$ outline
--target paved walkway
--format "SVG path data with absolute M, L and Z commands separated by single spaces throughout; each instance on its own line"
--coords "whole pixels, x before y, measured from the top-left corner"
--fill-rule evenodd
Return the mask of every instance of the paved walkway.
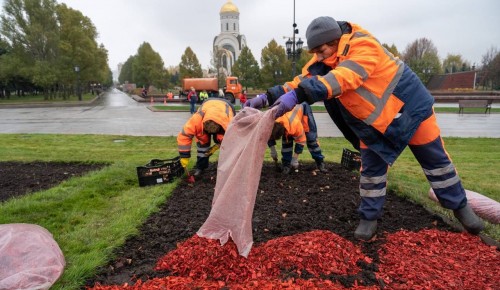
M 148 109 L 149 103 L 138 103 L 127 95 L 117 90 L 113 90 L 102 97 L 97 101 L 91 104 L 80 106 L 52 107 L 10 108 L 0 106 L 0 133 L 44 133 L 67 134 L 97 134 L 143 136 L 176 136 L 181 128 L 190 116 L 190 112 L 154 112 Z M 437 118 L 444 137 L 483 137 L 500 138 L 500 114 L 437 114 Z M 326 137 L 338 137 L 342 136 L 327 113 L 315 113 L 319 136 Z

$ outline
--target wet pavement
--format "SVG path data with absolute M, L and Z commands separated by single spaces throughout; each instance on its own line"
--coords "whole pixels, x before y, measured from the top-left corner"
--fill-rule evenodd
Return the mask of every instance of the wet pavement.
M 181 128 L 191 115 L 189 112 L 154 112 L 147 107 L 151 104 L 138 102 L 116 89 L 105 94 L 95 102 L 77 106 L 45 107 L 30 107 L 0 106 L 0 133 L 43 133 L 66 134 L 96 134 L 142 136 L 176 136 Z M 478 114 L 438 113 L 437 118 L 443 137 L 481 137 L 500 138 L 500 114 Z M 314 113 L 318 128 L 318 135 L 324 137 L 338 137 L 342 136 L 327 113 Z

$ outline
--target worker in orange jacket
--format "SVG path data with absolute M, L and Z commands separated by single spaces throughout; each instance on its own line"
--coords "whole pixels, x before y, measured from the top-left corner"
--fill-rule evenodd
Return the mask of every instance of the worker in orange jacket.
M 178 148 L 181 164 L 185 168 L 187 168 L 191 154 L 192 139 L 196 139 L 197 149 L 197 160 L 193 175 L 198 177 L 209 164 L 209 157 L 219 148 L 229 124 L 235 114 L 235 109 L 229 102 L 223 99 L 207 99 L 184 125 L 177 137 Z M 214 141 L 215 145 L 211 147 L 211 137 Z
M 355 148 L 361 148 L 361 168 L 360 187 L 361 203 L 358 210 L 361 220 L 353 235 L 358 239 L 369 240 L 376 234 L 377 220 L 381 218 L 386 197 L 387 177 L 388 170 L 408 144 L 443 207 L 452 210 L 455 216 L 469 233 L 477 234 L 484 229 L 484 223 L 473 211 L 468 204 L 464 189 L 456 170 L 444 147 L 433 109 L 434 98 L 427 90 L 418 77 L 406 64 L 386 50 L 371 33 L 356 24 L 343 21 L 337 21 L 331 17 L 325 16 L 314 19 L 308 27 L 306 32 L 307 44 L 313 56 L 294 80 L 275 87 L 247 102 L 246 106 L 258 108 L 268 105 L 276 106 L 276 118 L 295 108 L 295 104 L 306 101 L 311 104 L 318 101 L 324 101 L 327 110 L 335 123 Z
M 281 150 L 282 156 L 282 163 L 281 170 L 283 174 L 289 174 L 292 169 L 298 169 L 299 165 L 298 161 L 298 157 L 303 151 L 304 146 L 307 144 L 308 149 L 318 168 L 322 172 L 327 172 L 324 162 L 324 158 L 317 137 L 317 129 L 310 105 L 304 102 L 295 106 L 293 110 L 276 119 L 270 139 L 268 142 L 273 160 L 277 162 L 276 140 L 282 138 L 282 146 Z M 295 149 L 293 145 L 295 141 Z

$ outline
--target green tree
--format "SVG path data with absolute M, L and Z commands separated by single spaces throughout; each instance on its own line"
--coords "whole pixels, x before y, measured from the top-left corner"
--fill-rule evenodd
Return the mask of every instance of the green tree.
M 462 60 L 462 56 L 460 55 L 448 54 L 446 58 L 443 61 L 443 68 L 445 73 L 451 73 L 455 72 L 462 71 L 470 70 L 470 64 L 467 62 Z
M 99 83 L 103 84 L 109 82 L 109 69 L 108 64 L 107 51 L 103 45 L 98 45 L 96 39 L 98 36 L 97 30 L 89 18 L 84 16 L 80 11 L 74 10 L 63 4 L 57 7 L 57 15 L 60 27 L 59 55 L 58 60 L 58 78 L 61 83 L 69 86 L 76 83 L 76 78 L 78 77 L 80 84 L 85 84 L 84 88 L 88 89 L 90 84 Z M 73 71 L 77 65 L 79 68 L 78 76 Z
M 246 88 L 251 87 L 255 88 L 259 84 L 260 74 L 258 63 L 250 50 L 246 45 L 242 50 L 240 55 L 235 63 L 232 68 L 233 74 L 238 77 L 240 81 Z
M 262 49 L 261 56 L 261 72 L 262 84 L 263 88 L 271 87 L 275 85 L 282 84 L 286 81 L 290 81 L 292 71 L 291 66 L 291 62 L 287 58 L 286 52 L 284 47 L 280 45 L 273 39 L 268 44 L 265 48 Z
M 121 69 L 120 74 L 118 78 L 118 80 L 120 84 L 129 83 L 135 83 L 135 81 L 133 71 L 133 64 L 135 57 L 136 56 L 130 56 L 127 60 L 123 65 Z
M 21 66 L 13 67 L 21 77 L 31 80 L 34 84 L 43 88 L 45 93 L 57 83 L 57 62 L 59 43 L 59 32 L 56 14 L 56 2 L 53 0 L 6 0 L 4 6 L 4 14 L 0 15 L 1 23 L 0 31 L 7 41 L 12 47 L 12 54 L 9 55 Z
M 142 42 L 144 43 L 138 48 L 137 54 L 133 63 L 133 67 L 135 83 L 141 86 L 149 87 L 149 85 L 153 85 L 160 88 L 166 87 L 166 84 L 161 83 L 165 80 L 165 72 L 164 65 L 163 61 L 161 57 L 157 52 L 153 50 L 150 44 L 146 42 Z
M 421 38 L 416 40 L 412 43 L 407 46 L 405 50 L 402 54 L 402 58 L 410 68 L 414 71 L 425 85 L 429 80 L 432 75 L 441 73 L 441 63 L 439 59 L 437 49 L 434 45 L 431 40 L 425 38 Z
M 203 75 L 201 66 L 197 57 L 190 47 L 187 47 L 184 53 L 181 57 L 181 61 L 179 65 L 179 71 L 181 79 L 186 78 L 201 78 Z

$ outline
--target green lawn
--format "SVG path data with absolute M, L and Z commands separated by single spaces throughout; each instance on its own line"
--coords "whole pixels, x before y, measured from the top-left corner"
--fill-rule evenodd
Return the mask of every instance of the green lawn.
M 103 265 L 110 259 L 113 249 L 123 244 L 128 236 L 136 234 L 140 225 L 169 197 L 178 182 L 148 187 L 139 187 L 135 167 L 145 165 L 150 159 L 169 159 L 177 156 L 177 146 L 175 137 L 147 137 L 91 135 L 26 134 L 2 134 L 0 140 L 0 161 L 74 161 L 111 164 L 101 170 L 82 177 L 72 178 L 53 188 L 0 203 L 0 223 L 27 223 L 38 224 L 51 232 L 64 253 L 66 261 L 66 268 L 61 278 L 52 289 L 77 289 L 84 284 L 85 279 L 92 276 L 98 266 Z M 479 192 L 495 200 L 500 201 L 500 184 L 498 180 L 500 164 L 500 139 L 488 138 L 445 138 L 447 149 L 451 155 L 467 189 Z M 450 216 L 450 211 L 444 211 L 426 197 L 429 187 L 421 169 L 407 148 L 389 173 L 389 188 L 439 213 Z M 328 161 L 340 163 L 342 148 L 351 148 L 343 138 L 321 138 L 321 145 Z M 500 225 L 488 224 L 485 233 L 500 241 Z M 271 161 L 268 154 L 266 160 Z

